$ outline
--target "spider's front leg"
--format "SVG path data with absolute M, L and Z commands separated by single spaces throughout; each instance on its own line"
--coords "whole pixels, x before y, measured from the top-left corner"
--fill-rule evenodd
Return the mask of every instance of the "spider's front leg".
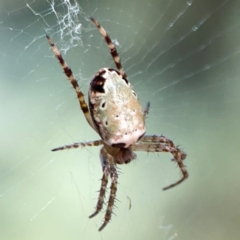
M 109 154 L 108 154 L 106 150 L 103 146 L 100 152 L 100 157 L 102 165 L 103 172 L 103 176 L 101 180 L 101 186 L 97 204 L 95 212 L 88 217 L 91 218 L 97 215 L 101 210 L 103 206 L 108 180 L 109 175 L 110 175 L 112 182 L 110 189 L 110 195 L 106 212 L 104 221 L 99 230 L 100 231 L 107 225 L 111 218 L 112 212 L 112 210 L 116 196 L 117 186 L 117 179 L 118 177 L 113 157 Z
M 98 201 L 97 203 L 95 212 L 88 217 L 91 218 L 97 215 L 101 210 L 103 206 L 106 190 L 107 185 L 108 181 L 109 173 L 109 166 L 105 161 L 104 164 L 101 158 L 103 169 L 103 175 L 101 181 L 101 187 L 99 193 Z
M 115 199 L 116 198 L 117 186 L 117 182 L 118 176 L 115 165 L 112 165 L 110 168 L 110 175 L 112 183 L 111 184 L 110 191 L 110 195 L 106 212 L 104 222 L 99 229 L 100 232 L 106 225 L 107 225 L 111 218 L 113 208 Z

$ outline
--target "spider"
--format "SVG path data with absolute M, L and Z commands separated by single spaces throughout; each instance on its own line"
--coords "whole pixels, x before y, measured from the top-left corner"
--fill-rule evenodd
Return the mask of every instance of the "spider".
M 100 159 L 103 173 L 101 181 L 101 186 L 95 212 L 88 217 L 91 218 L 95 216 L 101 211 L 103 207 L 107 184 L 110 176 L 111 181 L 110 194 L 103 223 L 99 229 L 100 231 L 107 225 L 111 218 L 113 208 L 117 190 L 118 179 L 117 164 L 126 164 L 137 158 L 136 157 L 135 151 L 154 152 L 169 152 L 173 155 L 173 159 L 177 164 L 182 172 L 182 176 L 180 180 L 162 189 L 165 190 L 171 188 L 181 183 L 188 177 L 188 173 L 182 161 L 186 158 L 186 154 L 181 150 L 169 139 L 161 135 L 145 135 L 146 129 L 145 122 L 150 106 L 149 102 L 143 110 L 140 104 L 138 98 L 131 85 L 123 68 L 117 51 L 113 43 L 103 27 L 94 19 L 90 18 L 103 36 L 110 50 L 114 62 L 118 70 L 110 68 L 102 68 L 97 72 L 91 81 L 88 93 L 89 106 L 87 105 L 82 92 L 71 70 L 63 59 L 58 49 L 48 35 L 46 36 L 51 47 L 56 57 L 59 61 L 65 73 L 76 92 L 80 107 L 88 123 L 99 135 L 102 139 L 88 142 L 80 142 L 51 149 L 55 151 L 90 146 L 98 146 L 102 145 L 100 152 Z

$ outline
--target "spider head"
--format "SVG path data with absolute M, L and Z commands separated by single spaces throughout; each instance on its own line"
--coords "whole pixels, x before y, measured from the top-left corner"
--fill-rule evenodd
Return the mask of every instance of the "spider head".
M 137 156 L 136 155 L 133 151 L 131 147 L 127 147 L 129 148 L 121 148 L 116 157 L 115 157 L 117 164 L 126 164 L 130 162 L 135 159 L 136 159 Z
M 119 164 L 126 164 L 130 162 L 135 159 L 136 159 L 137 156 L 136 155 L 133 151 L 131 146 L 127 148 L 118 148 L 110 146 L 105 143 L 104 142 L 104 147 L 108 153 L 109 154 L 114 157 L 116 163 Z

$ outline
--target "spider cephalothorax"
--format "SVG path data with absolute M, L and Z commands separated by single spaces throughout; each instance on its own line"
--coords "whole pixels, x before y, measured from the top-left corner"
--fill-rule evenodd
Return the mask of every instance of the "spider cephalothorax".
M 105 39 L 110 49 L 110 51 L 118 71 L 110 68 L 102 68 L 97 72 L 90 83 L 88 95 L 89 107 L 85 101 L 84 96 L 72 72 L 63 59 L 59 51 L 48 35 L 47 38 L 52 49 L 55 55 L 59 61 L 64 71 L 76 92 L 81 108 L 89 125 L 99 134 L 102 139 L 88 142 L 81 142 L 56 148 L 51 151 L 53 151 L 90 146 L 98 146 L 103 145 L 100 151 L 100 158 L 102 166 L 103 174 L 101 181 L 101 186 L 98 200 L 95 212 L 89 218 L 93 217 L 99 213 L 103 206 L 106 189 L 109 177 L 111 178 L 110 196 L 108 202 L 104 221 L 102 225 L 99 229 L 100 232 L 107 224 L 110 221 L 116 195 L 118 174 L 117 175 L 116 164 L 125 164 L 130 162 L 137 157 L 134 151 L 157 152 L 169 152 L 173 155 L 173 159 L 178 165 L 182 173 L 182 179 L 173 184 L 163 189 L 166 190 L 179 184 L 188 177 L 188 173 L 182 161 L 186 158 L 186 154 L 181 150 L 170 140 L 163 136 L 153 135 L 144 135 L 146 130 L 145 125 L 145 119 L 151 104 L 148 103 L 143 111 L 137 96 L 127 78 L 127 76 L 123 69 L 116 49 L 110 38 L 97 21 L 91 18 L 92 21 L 97 27 Z

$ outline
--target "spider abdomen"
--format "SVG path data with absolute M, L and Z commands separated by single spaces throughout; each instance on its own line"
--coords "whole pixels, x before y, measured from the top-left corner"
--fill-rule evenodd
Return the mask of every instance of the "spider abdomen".
M 140 137 L 145 133 L 144 113 L 136 94 L 133 90 L 131 85 L 128 80 L 122 77 L 119 72 L 113 69 L 104 68 L 99 70 L 90 83 L 89 96 L 90 111 L 94 124 L 102 139 L 109 145 L 115 147 L 122 147 L 126 148 L 137 142 Z

